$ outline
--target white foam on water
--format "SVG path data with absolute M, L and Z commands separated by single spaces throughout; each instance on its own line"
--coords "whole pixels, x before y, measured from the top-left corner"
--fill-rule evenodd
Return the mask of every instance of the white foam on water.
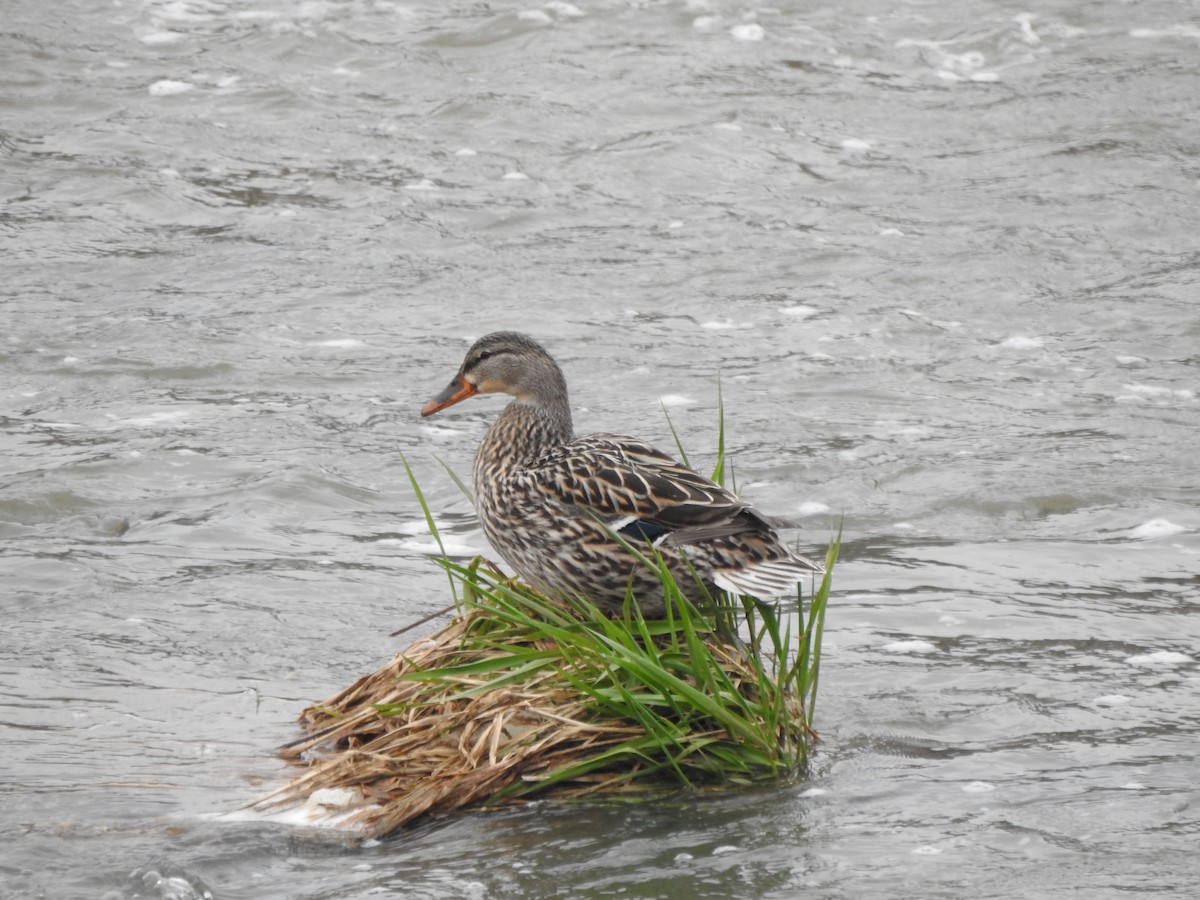
M 423 540 L 416 537 L 401 541 L 398 545 L 404 550 L 422 554 L 439 556 L 444 552 L 447 556 L 456 557 L 472 557 L 486 552 L 486 547 L 470 542 L 467 538 L 450 535 L 442 535 L 442 542 L 440 547 L 434 539 Z
M 1022 39 L 1025 43 L 1032 46 L 1040 44 L 1041 40 L 1032 27 L 1032 21 L 1037 17 L 1031 13 L 1020 13 L 1014 17 L 1014 21 L 1019 25 Z
M 1137 539 L 1151 539 L 1175 535 L 1188 531 L 1186 527 L 1172 522 L 1164 518 L 1155 518 L 1135 527 L 1130 530 L 1129 537 Z
M 1173 38 L 1180 37 L 1191 39 L 1200 39 L 1200 31 L 1188 25 L 1176 25 L 1166 29 L 1144 28 L 1131 29 L 1129 33 L 1131 37 L 1146 39 Z
M 161 46 L 178 43 L 184 41 L 187 36 L 179 32 L 165 31 L 159 31 L 143 35 L 139 40 L 144 44 L 151 46 Z
M 915 654 L 932 653 L 937 651 L 936 646 L 930 642 L 918 639 L 913 639 L 909 640 L 895 641 L 884 645 L 881 649 L 886 652 L 895 653 Z
M 1018 335 L 1010 337 L 1000 342 L 999 346 L 1008 349 L 1035 349 L 1042 348 L 1044 344 L 1043 340 L 1039 338 L 1032 338 Z
M 1153 397 L 1166 397 L 1173 394 L 1173 389 L 1158 385 L 1154 385 L 1133 383 L 1122 386 L 1124 390 L 1132 394 Z
M 364 346 L 364 342 L 358 339 L 346 338 L 332 339 L 316 342 L 312 346 L 335 348 L 350 348 Z
M 193 90 L 195 86 L 191 83 L 180 81 L 167 79 L 163 79 L 155 82 L 149 86 L 148 91 L 151 97 L 162 97 L 178 95 Z
M 350 832 L 360 830 L 360 826 L 345 824 L 347 819 L 361 810 L 371 808 L 362 806 L 360 794 L 350 789 L 325 788 L 315 791 L 301 804 L 286 808 L 267 811 L 244 808 L 213 817 L 220 821 L 266 821 L 297 827 L 342 828 Z
M 573 4 L 565 2 L 562 0 L 550 0 L 543 5 L 543 8 L 547 9 L 561 17 L 568 18 L 576 18 L 585 16 L 585 13 L 578 7 Z
M 827 504 L 817 501 L 807 501 L 799 504 L 797 511 L 799 515 L 806 516 L 818 515 L 829 512 L 830 508 Z
M 192 3 L 187 0 L 171 0 L 156 5 L 156 16 L 160 18 L 178 21 L 197 22 L 206 22 L 213 21 L 215 17 L 209 10 L 216 10 L 215 4 L 210 7 Z
M 817 314 L 821 311 L 814 307 L 802 304 L 796 304 L 783 307 L 779 310 L 782 314 L 799 318 L 806 318 Z
M 136 881 L 141 887 L 153 892 L 151 896 L 166 898 L 170 900 L 213 900 L 214 895 L 211 891 L 193 884 L 184 876 L 165 876 L 153 868 L 146 868 L 135 871 Z M 140 897 L 149 895 L 139 892 L 133 896 Z M 104 897 L 113 896 L 105 893 Z
M 1141 654 L 1137 654 L 1126 658 L 1125 662 L 1130 665 L 1141 668 L 1174 668 L 1194 662 L 1192 657 L 1180 652 L 1164 650 L 1160 650 Z
M 669 394 L 659 396 L 660 404 L 665 407 L 689 407 L 697 405 L 698 401 L 691 397 L 685 395 Z
M 1196 391 L 1192 389 L 1179 389 L 1158 385 L 1131 383 L 1122 386 L 1123 393 L 1116 395 L 1115 399 L 1119 402 L 1137 401 L 1142 402 L 1150 402 L 1160 406 L 1165 406 L 1176 402 L 1195 403 L 1197 396 Z
M 1118 706 L 1130 702 L 1132 698 L 1128 696 L 1119 694 L 1111 694 L 1097 697 L 1092 700 L 1093 706 L 1108 707 Z
M 172 410 L 147 414 L 143 416 L 131 417 L 122 419 L 114 416 L 105 416 L 109 419 L 112 428 L 132 427 L 137 428 L 167 428 L 190 429 L 193 425 L 185 421 L 190 413 L 186 410 Z
M 961 786 L 961 791 L 969 793 L 986 793 L 996 791 L 996 785 L 988 782 L 980 781 L 973 781 Z
M 273 10 L 243 10 L 234 12 L 234 16 L 237 20 L 244 21 L 274 21 L 281 18 L 281 13 Z
M 736 40 L 748 42 L 757 42 L 765 39 L 765 32 L 761 25 L 754 23 L 750 23 L 734 26 L 730 31 L 731 36 Z
M 984 54 L 977 51 L 970 51 L 960 54 L 949 53 L 942 49 L 943 42 L 904 39 L 896 43 L 896 47 L 915 46 L 922 47 L 937 59 L 938 68 L 935 75 L 939 78 L 953 83 L 964 82 L 998 82 L 1000 78 L 998 72 L 982 70 L 987 61 Z
M 392 529 L 398 533 L 411 536 L 429 534 L 429 528 L 427 523 L 422 520 L 413 520 L 415 521 L 399 523 Z

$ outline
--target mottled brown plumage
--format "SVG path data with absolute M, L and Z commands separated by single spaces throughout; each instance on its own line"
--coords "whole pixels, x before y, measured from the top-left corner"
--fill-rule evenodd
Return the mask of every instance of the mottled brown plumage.
M 565 381 L 559 367 L 538 343 L 519 333 L 497 331 L 473 344 L 449 387 L 421 410 L 424 417 L 478 393 L 503 392 L 514 397 L 487 432 L 477 453 L 474 474 L 477 507 L 483 529 L 491 545 L 520 576 L 544 592 L 561 595 L 583 594 L 608 612 L 619 611 L 629 589 L 647 616 L 663 611 L 662 589 L 657 579 L 612 533 L 619 533 L 634 547 L 650 541 L 666 560 L 685 592 L 696 585 L 692 569 L 710 588 L 761 597 L 789 594 L 803 577 L 823 570 L 819 564 L 790 552 L 773 531 L 779 520 L 766 518 L 734 494 L 641 441 L 611 433 L 574 437 Z

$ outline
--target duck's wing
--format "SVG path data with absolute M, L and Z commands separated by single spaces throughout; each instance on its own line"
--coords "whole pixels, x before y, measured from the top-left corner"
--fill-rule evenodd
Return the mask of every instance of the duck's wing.
M 644 442 L 620 435 L 596 434 L 574 440 L 541 457 L 530 471 L 544 497 L 553 503 L 597 517 L 615 531 L 633 539 L 657 543 L 668 537 L 681 544 L 696 543 L 751 531 L 769 531 L 773 524 L 733 493 Z

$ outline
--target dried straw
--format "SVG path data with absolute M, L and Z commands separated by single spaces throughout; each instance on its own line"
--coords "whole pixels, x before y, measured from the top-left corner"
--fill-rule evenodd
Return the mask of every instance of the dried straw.
M 579 679 L 592 676 L 566 654 L 525 674 L 510 674 L 524 656 L 553 658 L 557 643 L 533 632 L 514 639 L 510 621 L 486 600 L 470 602 L 440 631 L 411 645 L 388 664 L 320 704 L 305 709 L 299 718 L 309 735 L 280 749 L 281 758 L 306 770 L 289 783 L 250 805 L 260 811 L 297 806 L 325 789 L 351 791 L 350 807 L 337 810 L 337 824 L 381 837 L 421 817 L 538 791 L 540 796 L 564 797 L 663 786 L 662 772 L 690 784 L 675 761 L 664 762 L 654 756 L 656 738 L 647 740 L 647 723 L 613 713 L 577 684 Z M 761 671 L 742 648 L 707 640 L 706 647 L 737 691 L 749 696 L 762 688 Z M 690 726 L 688 760 L 705 753 L 691 746 L 720 750 L 738 744 L 723 727 L 702 721 Z M 811 738 L 798 697 L 785 696 L 780 739 L 785 744 Z M 586 614 L 557 610 L 587 626 Z

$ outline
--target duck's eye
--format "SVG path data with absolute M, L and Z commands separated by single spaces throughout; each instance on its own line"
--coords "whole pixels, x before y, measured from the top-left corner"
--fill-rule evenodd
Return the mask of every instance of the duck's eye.
M 487 359 L 497 355 L 502 351 L 489 350 L 482 351 L 472 360 L 472 366 L 477 365 Z

